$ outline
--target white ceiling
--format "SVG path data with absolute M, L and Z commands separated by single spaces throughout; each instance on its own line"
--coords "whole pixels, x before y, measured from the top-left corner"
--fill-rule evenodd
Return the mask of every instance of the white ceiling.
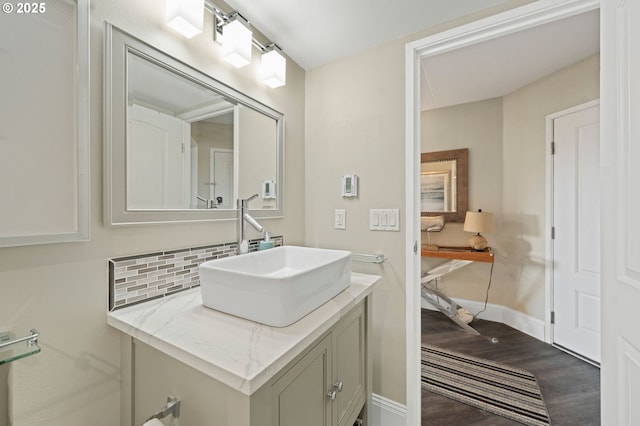
M 506 37 L 501 37 L 493 40 L 422 59 L 421 101 L 423 110 L 443 107 L 502 96 L 591 55 L 599 51 L 599 10 L 594 10 L 577 16 L 516 33 Z
M 434 26 L 441 23 L 490 7 L 506 3 L 511 0 L 270 0 L 266 1 L 246 0 L 226 0 L 227 4 L 241 13 L 261 32 L 272 41 L 281 46 L 286 54 L 306 70 L 314 68 L 339 58 L 353 54 L 375 46 Z
M 512 0 L 270 0 L 266 1 L 246 0 L 225 0 L 229 6 L 241 12 L 261 32 L 272 41 L 278 43 L 287 55 L 307 70 L 384 43 L 484 9 L 508 3 Z M 422 109 L 430 109 L 502 96 L 551 73 L 587 57 L 599 51 L 599 11 L 594 11 L 574 17 L 422 60 Z
M 230 123 L 233 118 L 233 104 L 224 96 L 202 85 L 181 77 L 169 70 L 132 53 L 128 53 L 127 62 L 127 101 L 129 105 L 138 105 L 171 115 L 189 122 L 207 119 L 206 121 Z

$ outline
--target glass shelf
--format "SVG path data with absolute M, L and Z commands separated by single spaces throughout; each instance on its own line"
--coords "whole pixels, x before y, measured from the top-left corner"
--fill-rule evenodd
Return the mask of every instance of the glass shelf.
M 34 328 L 28 336 L 16 339 L 13 333 L 0 333 L 0 365 L 6 364 L 16 360 L 20 359 L 39 353 L 41 350 L 38 344 L 38 338 L 39 334 Z

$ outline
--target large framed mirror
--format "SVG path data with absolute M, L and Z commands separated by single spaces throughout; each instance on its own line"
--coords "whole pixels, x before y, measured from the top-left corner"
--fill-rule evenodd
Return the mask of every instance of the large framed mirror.
M 421 179 L 420 183 L 421 207 L 421 216 L 445 216 L 445 222 L 463 223 L 468 206 L 468 149 L 451 150 L 425 153 L 421 153 Z
M 148 223 L 222 220 L 236 218 L 235 199 L 259 195 L 250 205 L 252 217 L 283 217 L 284 115 L 107 23 L 105 29 L 105 223 L 112 226 Z

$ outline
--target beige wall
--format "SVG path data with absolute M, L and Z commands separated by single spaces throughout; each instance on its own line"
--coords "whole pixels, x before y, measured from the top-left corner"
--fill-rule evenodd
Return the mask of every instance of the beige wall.
M 503 257 L 510 285 L 505 288 L 504 298 L 509 301 L 508 306 L 537 318 L 544 320 L 546 239 L 550 225 L 544 221 L 547 207 L 545 181 L 546 175 L 545 116 L 599 98 L 599 55 L 594 55 L 505 96 L 503 106 L 504 114 L 503 193 L 502 226 L 505 239 L 499 242 L 502 251 L 498 255 Z
M 219 48 L 211 42 L 211 19 L 206 19 L 205 33 L 188 41 L 163 25 L 163 9 L 156 0 L 93 0 L 91 4 L 91 238 L 90 242 L 43 245 L 0 249 L 0 330 L 8 329 L 26 335 L 33 326 L 41 332 L 42 353 L 11 364 L 8 390 L 14 426 L 84 426 L 113 426 L 119 424 L 120 398 L 120 334 L 106 325 L 108 294 L 107 258 L 111 257 L 221 242 L 235 239 L 235 223 L 136 226 L 117 229 L 104 228 L 102 220 L 102 160 L 103 116 L 102 107 L 103 31 L 106 20 L 272 107 L 286 115 L 286 163 L 285 219 L 263 221 L 271 232 L 284 235 L 288 244 L 303 244 L 304 196 L 304 71 L 289 60 L 287 67 L 287 86 L 273 90 L 258 82 L 256 50 L 252 66 L 237 70 L 219 60 Z M 6 390 L 0 386 L 0 398 L 7 398 Z M 42 205 L 42 213 L 47 214 L 47 205 Z
M 469 148 L 469 210 L 481 209 L 488 212 L 493 212 L 496 219 L 500 221 L 503 199 L 502 186 L 503 178 L 502 163 L 503 141 L 503 102 L 501 97 L 488 100 L 475 102 L 427 111 L 421 112 L 421 152 Z M 484 301 L 489 275 L 490 265 L 485 263 L 475 263 L 449 274 L 440 281 L 439 286 L 449 296 Z M 431 243 L 446 246 L 468 246 L 468 239 L 472 234 L 464 232 L 462 223 L 447 223 L 442 231 L 431 235 Z M 494 268 L 495 278 L 492 285 L 491 303 L 502 303 L 504 279 L 499 279 L 501 268 Z M 425 271 L 443 262 L 438 259 L 422 258 L 422 267 Z M 485 235 L 492 247 L 497 242 L 502 230 L 498 227 L 495 233 Z M 423 242 L 427 242 L 429 237 L 427 233 L 422 233 Z
M 406 325 L 405 300 L 405 228 L 404 219 L 405 193 L 405 43 L 514 7 L 531 2 L 516 1 L 418 33 L 333 62 L 307 72 L 306 95 L 306 121 L 305 240 L 307 245 L 347 249 L 357 253 L 384 252 L 389 260 L 381 265 L 353 264 L 354 271 L 380 274 L 383 278 L 374 295 L 373 344 L 373 392 L 400 403 L 406 402 L 405 358 Z M 399 208 L 401 213 L 400 232 L 368 231 L 368 211 L 373 208 Z M 359 175 L 359 198 L 343 199 L 340 195 L 340 177 L 348 172 Z M 334 209 L 346 209 L 346 230 L 334 230 Z
M 346 249 L 356 253 L 382 252 L 390 259 L 382 265 L 353 264 L 353 271 L 380 274 L 384 278 L 374 294 L 373 335 L 373 392 L 402 403 L 405 401 L 405 349 L 404 221 L 400 219 L 400 232 L 369 232 L 369 208 L 398 208 L 404 214 L 405 197 L 404 192 L 404 54 L 403 43 L 383 45 L 373 52 L 347 58 L 307 73 L 306 136 L 306 204 L 305 239 L 307 245 L 331 248 Z M 359 175 L 358 198 L 342 198 L 340 190 L 341 176 L 352 173 Z M 346 230 L 334 230 L 334 209 L 346 209 Z

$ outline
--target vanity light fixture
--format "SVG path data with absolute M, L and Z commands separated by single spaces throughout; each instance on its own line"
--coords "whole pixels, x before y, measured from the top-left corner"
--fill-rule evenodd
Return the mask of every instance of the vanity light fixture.
M 221 42 L 223 51 L 222 55 L 224 59 L 235 67 L 240 68 L 246 66 L 251 62 L 252 44 L 252 33 L 249 27 L 248 21 L 237 12 L 235 12 L 229 16 L 229 21 L 222 26 L 222 38 Z
M 492 213 L 484 212 L 480 209 L 476 212 L 470 211 L 466 212 L 465 220 L 463 230 L 467 232 L 477 233 L 469 239 L 469 243 L 473 251 L 481 251 L 487 248 L 487 242 L 486 238 L 479 234 L 482 232 L 495 232 L 495 225 Z
M 285 85 L 286 81 L 286 60 L 281 53 L 281 49 L 274 43 L 272 43 L 263 50 L 261 67 L 262 65 L 262 78 L 264 83 L 271 88 L 276 88 Z
M 226 13 L 211 0 L 204 0 L 206 10 L 214 15 L 214 40 L 222 46 L 223 58 L 237 68 L 247 65 L 251 62 L 252 45 L 262 52 L 262 78 L 264 83 L 270 87 L 274 88 L 282 86 L 286 83 L 286 60 L 282 53 L 282 49 L 277 44 L 272 42 L 262 43 L 254 37 L 248 20 L 237 11 Z
M 187 38 L 191 38 L 199 34 L 203 31 L 204 6 L 204 0 L 166 0 L 166 13 L 167 25 L 180 33 Z

